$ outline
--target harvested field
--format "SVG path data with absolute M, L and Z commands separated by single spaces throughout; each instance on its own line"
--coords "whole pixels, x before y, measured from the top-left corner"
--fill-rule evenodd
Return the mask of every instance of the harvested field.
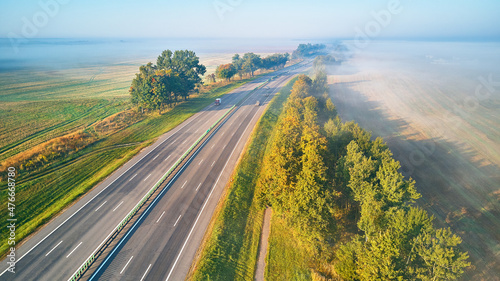
M 401 161 L 403 173 L 416 179 L 418 191 L 424 196 L 417 202 L 436 217 L 435 223 L 441 227 L 449 227 L 463 238 L 463 249 L 468 251 L 473 267 L 464 275 L 463 280 L 499 280 L 500 272 L 500 49 L 499 43 L 450 43 L 390 42 L 374 42 L 367 48 L 356 53 L 342 65 L 330 70 L 331 96 L 343 121 L 354 120 L 374 135 L 384 137 L 397 160 Z

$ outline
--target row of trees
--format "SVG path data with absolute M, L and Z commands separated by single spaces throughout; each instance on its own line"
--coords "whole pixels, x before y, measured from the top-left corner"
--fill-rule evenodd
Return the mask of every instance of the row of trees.
M 237 74 L 241 78 L 246 74 L 254 76 L 254 72 L 259 69 L 274 69 L 274 70 L 282 68 L 285 66 L 289 58 L 289 53 L 281 54 L 275 54 L 262 58 L 260 56 L 253 53 L 245 53 L 242 57 L 238 54 L 235 54 L 232 59 L 232 63 L 219 65 L 216 70 L 216 76 L 221 79 L 229 80 Z
M 336 58 L 331 55 L 320 55 L 315 58 L 313 62 L 313 69 L 317 72 L 322 72 L 326 71 L 327 68 L 331 66 L 338 65 L 342 62 L 337 60 L 336 59 Z
M 199 59 L 193 51 L 183 50 L 173 52 L 169 50 L 165 50 L 157 59 L 156 65 L 149 63 L 140 67 L 139 72 L 133 80 L 129 91 L 131 95 L 132 103 L 137 106 L 142 110 L 158 110 L 160 113 L 165 107 L 177 102 L 179 98 L 187 99 L 191 93 L 196 92 L 201 82 L 200 75 L 204 75 L 206 71 L 205 66 L 199 63 Z
M 468 256 L 458 248 L 462 240 L 448 229 L 435 229 L 432 223 L 433 218 L 413 204 L 421 195 L 416 191 L 414 180 L 406 180 L 399 171 L 400 165 L 381 138 L 371 141 L 371 135 L 353 122 L 342 123 L 325 91 L 328 89 L 325 74 L 319 73 L 314 81 L 303 75 L 297 81 L 276 127 L 276 131 L 266 154 L 259 183 L 262 188 L 259 197 L 265 205 L 270 205 L 276 213 L 284 217 L 300 241 L 318 253 L 331 253 L 331 260 L 336 274 L 345 280 L 453 280 L 462 275 L 464 268 L 470 265 L 467 261 Z M 338 230 L 346 231 L 346 225 L 353 224 L 360 230 L 351 234 L 351 239 L 340 241 L 334 239 Z M 316 267 L 321 276 L 334 278 L 331 274 Z
M 326 45 L 322 44 L 313 44 L 310 43 L 306 44 L 299 44 L 299 45 L 296 50 L 292 53 L 292 58 L 294 59 L 314 56 L 324 52 L 325 48 L 326 50 Z

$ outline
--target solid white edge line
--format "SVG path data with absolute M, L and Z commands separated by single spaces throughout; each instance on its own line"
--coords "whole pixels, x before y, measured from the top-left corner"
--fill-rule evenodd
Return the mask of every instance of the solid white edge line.
M 256 113 L 253 118 L 250 121 L 245 129 L 245 130 L 241 135 L 237 143 L 234 147 L 232 151 L 218 177 L 202 207 L 196 219 L 194 224 L 189 233 L 174 263 L 165 281 L 168 281 L 184 249 L 192 234 L 195 227 L 196 227 L 197 223 L 203 212 L 209 200 L 227 165 L 243 136 L 246 132 L 249 126 L 257 115 Z
M 174 224 L 174 228 L 176 226 L 179 221 L 181 217 L 181 215 L 179 215 L 179 216 L 175 223 Z
M 151 266 L 151 265 L 150 263 L 146 271 L 140 280 L 141 281 L 143 281 L 149 270 Z
M 58 244 L 53 247 L 45 256 L 47 257 L 52 251 L 56 249 L 56 247 L 57 247 L 64 241 L 61 240 Z
M 144 155 L 121 174 L 118 176 L 110 183 L 95 195 L 65 220 L 42 239 L 16 261 L 16 264 L 23 258 L 27 255 L 40 244 L 43 242 L 69 220 L 85 207 L 98 196 L 122 176 L 153 151 L 178 132 L 193 121 L 196 119 L 194 118 L 188 122 L 181 127 L 174 133 L 161 142 Z M 10 267 L 6 268 L 0 275 L 1 276 L 8 271 Z
M 123 272 L 126 268 L 132 259 L 133 257 L 132 255 L 130 258 L 123 268 L 120 272 L 119 274 L 122 274 Z
M 114 208 L 112 212 L 116 211 L 120 205 L 121 206 L 124 202 L 125 201 L 121 201 L 121 203 L 116 206 L 115 209 Z
M 95 209 L 95 212 L 97 212 L 103 205 L 107 203 L 107 201 L 106 201 L 102 203 L 99 207 Z
M 67 258 L 80 246 L 83 242 L 80 242 L 66 257 Z
M 163 212 L 160 216 L 156 222 L 157 224 L 159 222 L 162 217 L 165 213 L 165 211 L 163 211 Z

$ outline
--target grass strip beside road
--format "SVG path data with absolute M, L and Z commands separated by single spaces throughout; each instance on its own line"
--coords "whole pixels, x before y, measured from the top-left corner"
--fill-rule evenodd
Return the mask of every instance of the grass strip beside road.
M 254 79 L 248 79 L 239 81 L 217 88 L 193 98 L 179 105 L 175 108 L 161 115 L 153 114 L 141 121 L 123 129 L 78 152 L 66 158 L 51 164 L 40 171 L 22 174 L 16 180 L 16 217 L 18 224 L 16 241 L 17 245 L 63 210 L 89 191 L 108 176 L 160 136 L 172 129 L 211 103 L 216 98 L 221 96 Z M 6 256 L 9 246 L 7 242 L 8 232 L 0 232 L 0 253 L 2 257 Z M 0 213 L 0 219 L 5 221 L 8 217 L 7 208 L 1 208 Z M 128 147 L 122 145 L 134 143 Z
M 264 210 L 258 203 L 254 196 L 260 171 L 268 140 L 271 139 L 275 125 L 296 79 L 293 79 L 272 99 L 266 111 L 260 119 L 255 127 L 250 140 L 228 186 L 216 210 L 199 251 L 199 259 L 195 261 L 188 276 L 189 280 L 253 280 L 258 253 Z

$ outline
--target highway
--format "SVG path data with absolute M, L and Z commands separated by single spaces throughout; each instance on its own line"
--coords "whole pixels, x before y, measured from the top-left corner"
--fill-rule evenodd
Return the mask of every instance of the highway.
M 258 99 L 264 105 L 272 96 L 267 94 L 276 92 L 293 75 L 302 69 L 297 69 L 270 82 L 267 86 L 248 95 L 258 85 L 276 74 L 272 73 L 250 82 L 222 97 L 222 106 L 210 105 L 158 139 L 154 144 L 140 153 L 24 243 L 16 252 L 18 259 L 14 273 L 6 272 L 8 266 L 5 260 L 1 262 L 1 280 L 68 280 L 79 267 L 108 236 L 146 193 L 153 187 L 191 145 L 237 102 L 246 99 L 190 161 L 188 166 L 172 181 L 147 215 L 121 244 L 93 280 L 183 280 L 186 274 L 220 196 L 248 138 L 264 107 L 254 105 Z

